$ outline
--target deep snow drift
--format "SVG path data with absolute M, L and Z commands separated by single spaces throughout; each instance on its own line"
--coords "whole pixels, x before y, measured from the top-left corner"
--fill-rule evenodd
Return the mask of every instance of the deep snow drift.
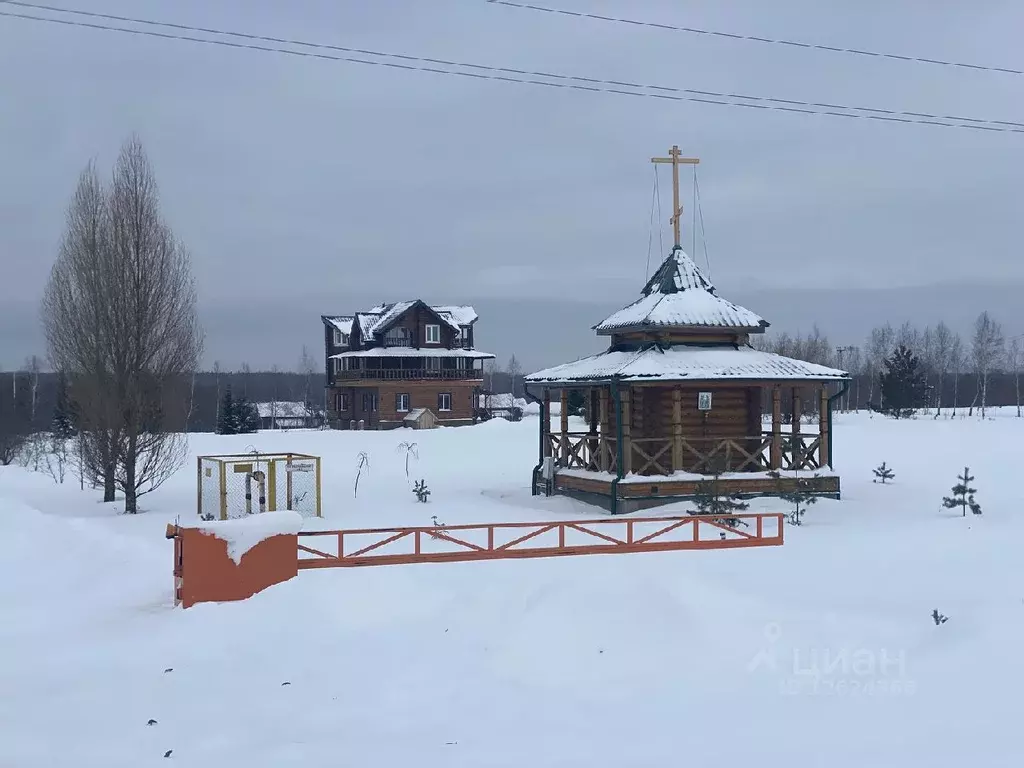
M 835 417 L 836 469 L 843 475 L 843 502 L 819 502 L 779 548 L 313 570 L 242 603 L 171 608 L 171 544 L 162 537 L 166 522 L 195 516 L 195 466 L 190 462 L 158 492 L 141 500 L 146 513 L 128 518 L 71 479 L 63 486 L 16 466 L 0 469 L 0 766 L 264 766 L 294 765 L 544 766 L 787 765 L 797 766 L 1018 765 L 1017 700 L 1023 679 L 1024 595 L 1016 439 L 1024 423 L 1001 411 L 992 420 L 891 420 L 854 414 Z M 295 432 L 190 437 L 193 454 L 293 450 L 323 456 L 325 526 L 350 527 L 546 519 L 598 515 L 591 508 L 563 498 L 532 498 L 528 487 L 537 447 L 536 417 L 519 423 L 493 422 L 470 428 L 381 433 Z M 965 519 L 941 507 L 941 498 L 969 463 L 985 514 Z M 897 474 L 891 486 L 872 483 L 871 469 L 885 460 Z M 410 483 L 423 477 L 432 491 L 429 504 L 417 504 Z M 371 462 L 352 498 L 358 455 L 365 450 Z M 400 441 L 418 443 L 407 481 Z M 783 509 L 776 500 L 755 501 L 750 511 Z M 934 608 L 950 618 L 939 627 L 929 617 Z

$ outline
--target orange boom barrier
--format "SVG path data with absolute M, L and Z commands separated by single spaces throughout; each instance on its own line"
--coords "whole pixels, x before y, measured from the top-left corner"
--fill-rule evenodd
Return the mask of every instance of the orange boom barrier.
M 308 531 L 270 536 L 244 552 L 237 564 L 228 554 L 228 544 L 211 531 L 168 525 L 167 536 L 175 541 L 175 601 L 187 607 L 199 602 L 243 600 L 271 585 L 293 578 L 301 569 L 549 557 L 595 554 L 616 554 L 777 546 L 784 544 L 783 513 L 733 514 L 727 518 L 706 516 L 627 518 L 546 522 Z

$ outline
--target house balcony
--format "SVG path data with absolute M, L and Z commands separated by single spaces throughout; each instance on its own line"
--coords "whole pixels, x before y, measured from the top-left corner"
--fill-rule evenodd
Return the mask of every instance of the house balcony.
M 366 380 L 482 380 L 483 374 L 481 369 L 416 369 L 394 368 L 343 370 L 336 373 L 334 378 L 336 383 Z

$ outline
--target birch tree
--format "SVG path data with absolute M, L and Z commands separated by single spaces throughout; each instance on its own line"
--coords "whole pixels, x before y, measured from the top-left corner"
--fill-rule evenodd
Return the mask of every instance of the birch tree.
M 894 349 L 895 333 L 892 327 L 888 323 L 883 326 L 872 329 L 866 346 L 865 365 L 865 372 L 869 380 L 868 403 L 869 410 L 873 407 L 875 384 L 884 361 Z
M 1014 337 L 1010 342 L 1007 348 L 1006 357 L 1006 362 L 1007 372 L 1012 375 L 1014 386 L 1016 413 L 1017 418 L 1021 418 L 1020 377 L 1020 372 L 1022 361 L 1021 337 Z
M 951 337 L 949 357 L 949 368 L 953 375 L 953 390 L 952 411 L 951 415 L 955 418 L 957 409 L 959 402 L 959 385 L 964 368 L 966 365 L 966 356 L 964 347 L 961 336 L 956 332 Z
M 945 323 L 941 322 L 936 325 L 931 337 L 931 352 L 932 364 L 937 380 L 936 393 L 936 418 L 941 414 L 944 380 L 950 369 L 952 348 L 954 341 L 954 334 Z
M 1005 350 L 1005 340 L 1000 324 L 993 320 L 987 311 L 980 313 L 975 323 L 975 329 L 972 341 L 971 356 L 977 380 L 978 392 L 980 396 L 980 412 L 983 419 L 986 413 L 988 383 L 991 371 L 1000 364 Z

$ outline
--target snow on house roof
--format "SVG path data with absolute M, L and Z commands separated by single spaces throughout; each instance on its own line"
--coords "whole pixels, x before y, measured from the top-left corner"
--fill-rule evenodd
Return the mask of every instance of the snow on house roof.
M 717 295 L 715 287 L 681 248 L 676 246 L 645 286 L 641 298 L 614 313 L 593 328 L 600 334 L 607 334 L 615 331 L 656 327 L 693 327 L 762 329 L 769 324 L 754 312 L 728 301 Z
M 677 345 L 665 348 L 651 345 L 638 350 L 610 351 L 533 373 L 525 377 L 528 382 L 547 383 L 569 383 L 583 381 L 609 380 L 615 378 L 630 380 L 691 380 L 695 381 L 724 380 L 772 381 L 779 380 L 836 380 L 848 378 L 848 374 L 843 371 L 746 347 L 713 347 L 694 345 Z
M 446 316 L 452 320 L 452 322 L 459 326 L 467 326 L 472 324 L 479 318 L 473 306 L 468 305 L 444 305 L 430 307 L 441 316 Z
M 255 405 L 261 418 L 269 418 L 274 417 L 283 419 L 290 418 L 303 418 L 308 415 L 305 404 L 301 402 L 287 401 L 256 402 Z
M 420 300 L 408 300 L 388 304 L 384 303 L 376 305 L 367 311 L 357 313 L 364 336 L 370 336 L 384 330 L 404 313 L 417 304 Z M 461 326 L 470 325 L 478 319 L 478 315 L 473 307 L 468 305 L 444 305 L 434 306 L 425 304 L 454 330 L 460 330 Z
M 351 327 L 354 319 L 353 316 L 323 316 L 324 321 L 334 328 L 345 334 L 351 334 Z
M 413 301 L 407 301 L 397 302 L 389 306 L 380 314 L 372 325 L 365 328 L 364 332 L 367 336 L 372 335 L 379 330 L 383 330 L 391 323 L 396 320 L 416 303 L 414 299 Z
M 361 350 L 343 352 L 331 356 L 332 359 L 367 357 L 440 357 L 482 359 L 491 359 L 496 358 L 494 354 L 472 350 L 461 349 L 435 348 L 429 347 L 423 348 L 397 347 L 377 347 Z

